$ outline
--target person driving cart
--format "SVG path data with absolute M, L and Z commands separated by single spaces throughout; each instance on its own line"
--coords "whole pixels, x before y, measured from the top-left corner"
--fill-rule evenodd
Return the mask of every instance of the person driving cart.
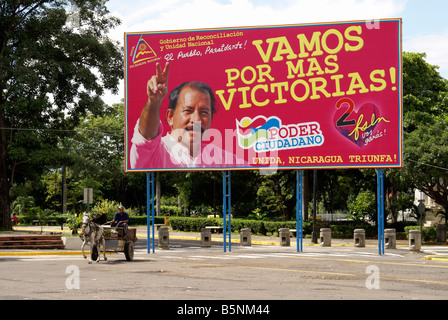
M 127 233 L 128 228 L 129 216 L 124 210 L 124 207 L 120 205 L 118 208 L 118 212 L 116 212 L 116 213 L 113 220 L 111 222 L 111 227 L 122 227 L 123 229 L 123 235 L 124 237 Z

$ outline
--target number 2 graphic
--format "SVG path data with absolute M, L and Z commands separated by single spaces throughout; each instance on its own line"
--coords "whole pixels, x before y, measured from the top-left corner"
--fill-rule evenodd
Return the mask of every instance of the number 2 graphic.
M 347 117 L 349 117 L 352 112 L 353 112 L 354 108 L 354 103 L 351 99 L 347 98 L 341 98 L 336 104 L 336 108 L 339 109 L 342 105 L 346 103 L 348 104 L 348 108 L 345 112 L 337 121 L 336 125 L 339 127 L 353 125 L 357 124 L 355 120 L 350 120 L 346 121 Z

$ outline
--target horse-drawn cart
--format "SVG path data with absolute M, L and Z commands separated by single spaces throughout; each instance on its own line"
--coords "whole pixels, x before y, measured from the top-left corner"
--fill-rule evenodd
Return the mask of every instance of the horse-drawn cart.
M 104 232 L 104 236 L 106 248 L 105 252 L 124 252 L 127 261 L 132 261 L 134 257 L 134 243 L 138 240 L 136 236 L 136 228 L 128 228 L 127 233 L 123 235 L 124 231 L 122 227 L 112 227 L 109 225 L 103 225 Z M 93 251 L 91 249 L 91 259 L 95 261 L 99 253 L 95 246 Z
M 126 234 L 123 227 L 112 227 L 107 221 L 106 215 L 102 215 L 90 218 L 90 213 L 85 212 L 83 215 L 81 235 L 80 236 L 83 241 L 81 248 L 82 252 L 84 258 L 88 258 L 84 250 L 85 245 L 90 244 L 90 257 L 89 264 L 93 261 L 99 262 L 100 254 L 100 250 L 103 252 L 104 260 L 107 260 L 106 252 L 124 252 L 127 261 L 132 261 L 134 257 L 134 243 L 138 240 L 136 236 L 136 228 L 127 228 Z

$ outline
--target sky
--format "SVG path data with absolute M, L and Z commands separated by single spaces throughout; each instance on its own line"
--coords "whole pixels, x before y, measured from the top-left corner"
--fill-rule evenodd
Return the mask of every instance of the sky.
M 403 18 L 403 51 L 426 53 L 428 63 L 439 66 L 439 72 L 443 77 L 448 79 L 448 20 L 446 16 L 448 9 L 448 1 L 443 0 L 292 0 L 138 0 L 109 0 L 107 7 L 112 15 L 121 19 L 121 25 L 110 32 L 109 37 L 123 45 L 124 32 L 141 32 L 209 28 L 278 25 L 359 20 L 370 20 L 388 18 Z M 107 104 L 120 102 L 124 95 L 124 85 L 122 84 L 118 95 L 106 94 L 103 98 Z

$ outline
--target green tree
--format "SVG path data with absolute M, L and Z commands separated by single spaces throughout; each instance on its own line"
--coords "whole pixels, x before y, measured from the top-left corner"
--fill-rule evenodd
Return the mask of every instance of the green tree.
M 404 71 L 403 78 L 404 82 L 403 89 L 404 113 L 404 145 L 403 168 L 399 170 L 388 170 L 387 174 L 390 180 L 398 181 L 403 187 L 406 192 L 408 188 L 416 188 L 422 191 L 432 198 L 448 212 L 448 151 L 447 147 L 448 135 L 447 131 L 448 119 L 446 115 L 448 108 L 448 81 L 439 75 L 437 66 L 430 65 L 425 60 L 425 54 L 413 53 L 403 53 L 403 65 Z
M 142 210 L 146 203 L 146 180 L 145 173 L 136 173 L 128 174 L 123 171 L 125 154 L 124 147 L 124 110 L 123 103 L 117 103 L 112 106 L 105 108 L 102 115 L 89 114 L 82 118 L 81 122 L 75 130 L 76 134 L 65 141 L 65 146 L 71 157 L 75 160 L 69 170 L 71 182 L 78 181 L 80 187 L 90 187 L 94 189 L 96 199 L 112 199 L 121 203 L 126 207 L 138 207 Z M 166 183 L 162 184 L 166 193 L 170 191 Z M 159 175 L 163 183 L 166 179 L 164 174 Z
M 372 191 L 376 190 L 376 176 L 373 170 L 367 170 L 363 169 L 359 170 L 355 169 L 349 169 L 345 170 L 318 170 L 318 184 L 319 188 L 318 201 L 322 201 L 327 212 L 343 211 L 343 210 L 347 209 L 347 202 L 351 194 L 357 194 L 359 190 L 363 189 Z
M 62 177 L 60 172 L 54 170 L 47 174 L 43 175 L 42 182 L 45 186 L 46 190 L 46 196 L 47 194 L 46 201 L 47 207 L 50 207 L 56 210 L 61 207 L 62 203 L 61 192 L 61 183 Z
M 448 119 L 444 117 L 442 118 L 434 118 L 424 126 L 420 126 L 411 133 L 406 134 L 404 160 L 405 164 L 401 173 L 401 177 L 432 198 L 437 203 L 442 206 L 448 213 L 448 149 L 447 145 L 448 137 L 448 132 L 446 129 L 448 126 Z
M 174 183 L 177 188 L 183 204 L 190 210 L 203 205 L 210 207 L 212 212 L 219 214 L 222 203 L 222 172 L 198 171 L 191 172 L 176 172 L 176 180 Z M 219 204 L 219 210 L 217 207 Z
M 439 74 L 437 66 L 431 65 L 425 61 L 426 54 L 422 53 L 417 53 L 403 52 L 403 96 L 404 118 L 404 128 L 405 132 L 411 132 L 419 126 L 424 125 L 434 117 L 443 116 L 448 110 L 447 88 L 448 82 Z
M 369 220 L 376 221 L 376 199 L 375 194 L 371 191 L 367 190 L 363 190 L 357 195 L 355 199 L 348 202 L 349 217 L 357 221 L 361 221 L 367 218 Z
M 93 115 L 101 115 L 104 105 L 100 98 L 105 89 L 117 90 L 119 80 L 122 76 L 122 52 L 117 43 L 112 42 L 106 35 L 109 30 L 119 24 L 119 20 L 109 15 L 104 0 L 3 0 L 0 4 L 0 213 L 2 217 L 2 227 L 9 227 L 10 207 L 9 190 L 15 181 L 22 181 L 31 176 L 38 177 L 47 169 L 60 167 L 71 163 L 72 159 L 65 154 L 64 141 L 70 131 L 76 127 L 84 115 L 89 112 Z M 72 24 L 67 23 L 69 17 L 75 18 Z
M 110 198 L 119 198 L 123 190 L 122 185 L 126 185 L 126 176 L 123 171 L 124 155 L 123 104 L 116 104 L 105 109 L 102 115 L 94 115 L 90 113 L 81 119 L 81 122 L 76 129 L 76 134 L 71 138 L 66 140 L 66 147 L 69 154 L 76 160 L 70 168 L 74 176 L 81 180 L 89 179 L 99 182 L 102 194 L 107 197 L 107 193 L 115 192 L 110 194 Z
M 261 210 L 261 214 L 266 212 L 268 217 L 276 217 L 280 216 L 285 221 L 290 220 L 293 215 L 293 210 L 296 204 L 295 193 L 296 172 L 292 171 L 282 170 L 272 175 L 266 176 L 261 176 L 261 183 L 258 189 L 257 194 L 258 205 Z
M 34 198 L 31 196 L 20 196 L 15 199 L 11 206 L 11 210 L 13 214 L 20 215 L 27 215 L 30 213 L 30 209 L 35 206 Z

